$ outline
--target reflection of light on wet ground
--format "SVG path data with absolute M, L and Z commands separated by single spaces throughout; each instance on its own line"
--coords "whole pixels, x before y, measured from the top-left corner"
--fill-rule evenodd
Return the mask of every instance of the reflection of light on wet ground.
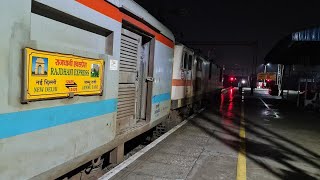
M 229 95 L 229 100 L 230 102 L 233 101 L 233 93 L 234 95 L 233 89 L 231 89 Z
M 233 117 L 233 112 L 232 114 L 233 106 L 233 102 L 230 102 L 228 106 L 227 113 L 226 111 L 226 116 L 224 116 L 223 120 L 223 124 L 227 126 L 229 126 L 233 125 L 232 121 Z
M 277 118 L 281 118 L 280 117 L 277 112 L 276 112 L 271 109 L 266 109 L 268 110 L 263 110 L 262 113 L 262 115 L 274 118 L 279 119 Z
M 234 126 L 233 120 L 234 118 L 234 112 L 233 114 L 234 106 L 233 100 L 234 96 L 234 90 L 232 89 L 231 88 L 228 94 L 222 94 L 221 98 L 221 102 L 220 105 L 219 110 L 221 114 L 223 119 L 222 118 L 222 123 L 225 128 L 235 127 Z M 230 100 L 228 101 L 225 100 L 226 98 Z
M 224 118 L 223 121 L 223 125 L 225 128 L 230 127 L 233 125 L 232 120 L 228 118 Z
M 270 115 L 270 114 L 269 110 L 264 110 L 262 113 L 262 114 L 267 116 Z
M 219 110 L 221 113 L 223 109 L 223 107 L 225 96 L 224 94 L 221 94 L 221 100 Z
M 270 116 L 272 113 L 275 118 L 280 118 L 280 117 L 277 112 L 276 112 L 269 107 L 261 98 L 259 98 L 262 103 L 264 104 L 267 109 L 267 110 L 264 111 L 263 114 L 269 116 Z

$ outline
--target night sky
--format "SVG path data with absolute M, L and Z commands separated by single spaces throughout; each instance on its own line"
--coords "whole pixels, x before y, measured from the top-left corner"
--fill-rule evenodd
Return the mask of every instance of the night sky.
M 246 42 L 258 41 L 258 66 L 264 62 L 264 57 L 279 40 L 293 32 L 307 28 L 316 26 L 320 26 L 320 2 L 317 0 L 306 0 L 297 2 L 286 0 L 203 0 L 199 0 L 195 1 L 189 0 L 134 0 L 138 3 L 170 29 L 175 35 L 177 41 L 184 42 L 233 42 L 237 41 Z M 200 46 L 188 45 L 194 48 L 201 50 L 202 54 L 207 55 L 208 50 L 214 53 L 217 64 L 224 65 L 228 68 L 240 68 L 251 73 L 253 58 L 253 48 L 249 46 L 222 46 L 218 45 L 206 46 Z

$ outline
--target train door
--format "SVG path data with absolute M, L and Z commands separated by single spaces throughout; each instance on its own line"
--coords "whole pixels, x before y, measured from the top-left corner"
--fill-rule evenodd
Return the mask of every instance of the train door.
M 192 93 L 192 71 L 193 53 L 190 51 L 186 50 L 184 53 L 183 58 L 182 68 L 183 72 L 184 85 L 184 97 L 186 104 L 189 104 L 189 100 L 187 100 L 191 97 Z
M 189 104 L 191 99 L 190 99 L 192 95 L 193 87 L 193 83 L 192 79 L 193 79 L 192 75 L 194 74 L 192 73 L 193 67 L 192 69 L 193 61 L 193 56 L 192 54 L 188 54 L 187 62 L 188 61 L 187 69 L 186 80 L 187 78 L 186 86 L 186 90 L 187 104 Z
M 186 99 L 187 97 L 187 84 L 188 80 L 187 76 L 188 70 L 187 72 L 188 66 L 188 54 L 189 53 L 185 52 L 183 54 L 182 68 L 182 72 L 181 77 L 184 82 L 184 92 L 183 99 Z
M 196 77 L 195 80 L 196 78 L 195 83 L 195 93 L 196 95 L 201 94 L 202 78 L 202 60 L 199 58 L 197 58 L 196 63 L 196 74 L 195 72 Z
M 122 29 L 121 40 L 120 54 L 119 77 L 118 102 L 117 123 L 118 127 L 117 130 L 120 131 L 126 128 L 131 127 L 135 125 L 138 119 L 145 119 L 145 110 L 147 98 L 146 97 L 147 89 L 146 85 L 146 81 L 144 81 L 148 67 L 148 60 L 144 58 L 144 54 L 149 53 L 149 45 L 148 43 L 142 46 L 142 36 L 125 29 Z
M 150 47 L 152 43 L 150 41 L 148 42 L 147 42 L 142 45 L 142 49 L 140 55 L 140 66 L 139 73 L 140 71 L 138 83 L 139 82 L 138 99 L 139 99 L 138 103 L 137 112 L 138 110 L 137 118 L 139 119 L 146 120 L 147 101 L 148 99 L 147 97 L 148 93 L 151 93 L 151 97 L 152 96 L 152 92 L 150 92 L 151 89 L 150 86 L 152 86 L 152 80 L 148 79 L 148 77 L 152 77 L 152 75 L 149 76 L 150 72 L 149 71 L 150 58 L 149 60 L 150 54 Z M 148 82 L 149 84 L 149 89 L 148 88 Z

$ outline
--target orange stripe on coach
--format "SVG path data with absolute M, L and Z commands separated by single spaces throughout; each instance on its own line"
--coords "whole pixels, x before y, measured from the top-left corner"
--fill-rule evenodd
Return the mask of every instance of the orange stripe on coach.
M 102 14 L 107 16 L 119 22 L 122 22 L 122 14 L 118 8 L 114 6 L 109 3 L 107 3 L 103 0 L 75 0 L 78 2 L 96 11 L 101 13 Z
M 75 0 L 78 2 L 94 10 L 119 22 L 121 22 L 124 20 L 144 31 L 154 36 L 155 36 L 156 40 L 160 41 L 161 42 L 167 46 L 171 48 L 174 48 L 174 42 L 160 33 L 158 33 L 146 25 L 142 22 L 121 12 L 118 8 L 107 2 L 103 0 Z
M 185 80 L 177 79 L 173 79 L 172 82 L 172 86 L 191 86 L 192 84 L 192 80 Z

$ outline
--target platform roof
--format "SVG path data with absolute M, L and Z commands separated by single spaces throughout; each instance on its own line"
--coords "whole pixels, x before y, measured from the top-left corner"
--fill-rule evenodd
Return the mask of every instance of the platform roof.
M 307 29 L 293 33 L 280 40 L 265 57 L 265 63 L 284 64 L 288 64 L 286 65 L 292 64 L 315 65 L 320 65 L 320 27 L 316 27 L 318 28 L 313 28 Z
M 305 42 L 316 41 L 320 41 L 320 27 L 315 27 L 317 28 L 313 28 L 307 29 L 297 32 L 292 33 L 292 41 L 300 41 Z

